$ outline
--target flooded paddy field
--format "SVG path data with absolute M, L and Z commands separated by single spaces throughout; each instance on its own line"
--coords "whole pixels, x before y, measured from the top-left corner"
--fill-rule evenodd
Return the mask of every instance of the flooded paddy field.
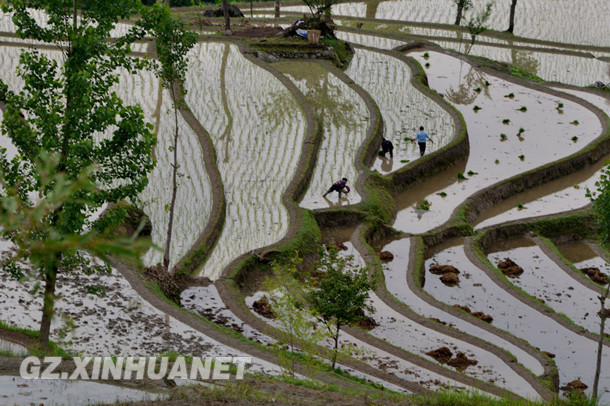
M 305 268 L 313 266 L 318 240 L 343 245 L 360 263 L 383 275 L 381 288 L 370 294 L 372 326 L 353 326 L 340 333 L 340 346 L 355 349 L 352 361 L 339 360 L 338 366 L 350 374 L 402 393 L 451 388 L 545 400 L 559 389 L 548 389 L 556 365 L 560 388 L 577 378 L 592 387 L 599 326 L 597 297 L 602 287 L 589 280 L 585 268 L 608 274 L 607 256 L 593 234 L 587 242 L 568 241 L 572 236 L 500 238 L 478 259 L 471 240 L 507 221 L 531 230 L 534 218 L 583 209 L 591 203 L 584 191 L 596 188 L 608 155 L 591 157 L 584 167 L 517 194 L 508 191 L 471 224 L 453 211 L 480 190 L 500 190 L 506 179 L 535 174 L 541 166 L 589 152 L 590 146 L 607 135 L 610 104 L 608 93 L 584 89 L 598 81 L 610 83 L 607 2 L 590 0 L 554 8 L 546 1 L 519 1 L 514 41 L 495 32 L 481 36 L 469 51 L 451 27 L 425 23 L 453 24 L 455 8 L 449 0 L 401 0 L 341 3 L 333 7 L 338 38 L 360 45 L 342 71 L 326 61 L 287 60 L 267 62 L 242 39 L 203 35 L 189 54 L 185 102 L 177 118 L 180 134 L 178 141 L 179 183 L 170 268 L 184 264 L 186 253 L 198 252 L 196 269 L 180 288 L 180 307 L 149 299 L 122 270 L 100 275 L 60 275 L 51 339 L 66 350 L 87 355 L 158 355 L 162 354 L 254 356 L 248 372 L 279 376 L 283 371 L 270 347 L 278 347 L 277 321 L 259 314 L 253 306 L 264 294 L 261 282 L 282 251 L 306 253 Z M 156 164 L 145 191 L 132 203 L 143 210 L 152 223 L 152 244 L 165 247 L 171 190 L 174 118 L 170 96 L 152 72 L 121 73 L 114 90 L 128 104 L 138 103 L 157 133 Z M 7 382 L 0 397 L 10 402 L 106 402 L 110 392 L 121 401 L 156 399 L 124 389 L 71 386 L 26 387 Z M 13 328 L 38 329 L 43 292 L 35 291 L 35 282 L 19 283 L 0 270 L 0 320 Z M 21 50 L 41 43 L 17 38 L 9 15 L 0 14 L 0 78 L 16 90 L 24 84 L 15 72 Z M 510 77 L 480 66 L 465 53 L 501 62 L 520 71 Z M 488 29 L 505 30 L 509 0 L 496 1 Z M 453 116 L 465 119 L 468 146 L 451 156 L 457 124 Z M 372 156 L 370 148 L 382 136 L 394 142 L 394 159 Z M 447 366 L 436 357 L 442 348 L 475 362 L 461 368 Z M 346 176 L 352 192 L 339 200 L 336 194 L 321 197 L 331 184 Z M 525 271 L 517 277 L 503 278 L 495 268 L 508 257 Z M 413 138 L 422 124 L 433 140 L 422 160 Z M 393 253 L 393 260 L 365 262 L 364 246 L 370 243 L 374 250 Z M 0 340 L 0 351 L 24 357 L 29 349 L 12 341 Z M 601 368 L 601 403 L 610 401 L 610 370 Z M 143 259 L 146 266 L 161 263 L 163 251 L 152 247 Z M 142 41 L 131 50 L 154 59 L 155 48 Z M 423 91 L 410 82 L 420 68 L 430 92 Z M 209 223 L 218 225 L 212 243 L 202 247 Z M 84 287 L 92 282 L 104 288 L 105 295 L 92 295 Z M 375 108 L 381 113 L 381 132 L 372 135 Z M 125 35 L 133 26 L 119 23 L 111 36 Z M 4 135 L 0 140 L 10 157 L 17 151 Z M 320 141 L 311 141 L 314 124 L 322 126 Z M 449 52 L 421 45 L 427 37 Z M 529 74 L 551 83 L 535 84 L 522 77 Z M 432 99 L 434 91 L 458 112 Z M 271 8 L 257 8 L 257 17 L 270 16 Z M 304 12 L 303 6 L 288 6 L 281 12 Z M 71 394 L 107 394 L 82 400 Z M 58 51 L 39 50 L 59 61 Z M 606 350 L 601 364 L 610 365 L 610 355 Z M 322 347 L 332 350 L 334 342 L 327 338 Z M 360 225 L 370 227 L 361 235 L 354 231 Z M 457 269 L 454 277 L 438 270 Z

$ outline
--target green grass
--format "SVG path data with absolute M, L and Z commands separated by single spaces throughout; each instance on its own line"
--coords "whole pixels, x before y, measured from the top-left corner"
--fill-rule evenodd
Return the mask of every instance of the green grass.
M 579 121 L 577 120 L 575 120 L 570 123 L 574 125 L 579 125 Z
M 462 172 L 458 172 L 457 175 L 457 179 L 461 180 L 465 180 L 467 179 Z
M 527 107 L 526 106 L 522 106 L 519 110 L 519 111 L 524 112 L 528 111 L 527 110 Z
M 503 133 L 499 135 L 501 136 L 500 137 L 502 141 L 505 141 L 507 139 L 507 135 Z
M 476 104 L 473 108 L 473 109 L 475 112 L 481 110 L 482 108 L 477 105 Z
M 502 122 L 504 124 L 508 124 L 510 123 L 510 119 L 503 119 Z
M 519 158 L 522 162 L 523 161 L 525 157 L 523 154 L 519 156 Z
M 446 197 L 448 195 L 444 192 L 442 191 L 436 194 L 442 197 Z
M 523 134 L 525 131 L 525 129 L 524 128 L 520 128 L 518 132 L 519 134 Z
M 438 406 L 442 405 L 463 406 L 559 406 L 593 406 L 597 403 L 590 398 L 582 396 L 573 395 L 565 399 L 555 399 L 550 402 L 540 402 L 521 399 L 494 398 L 488 395 L 477 392 L 466 391 L 464 392 L 445 390 L 444 391 L 434 392 L 426 394 L 412 396 L 413 405 L 425 405 Z
M 510 98 L 511 98 L 511 99 L 515 97 L 514 93 L 510 93 L 504 97 Z

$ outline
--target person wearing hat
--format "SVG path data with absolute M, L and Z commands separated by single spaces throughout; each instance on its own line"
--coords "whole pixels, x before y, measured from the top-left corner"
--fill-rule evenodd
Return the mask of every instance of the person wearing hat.
M 425 152 L 427 139 L 428 141 L 429 139 L 432 144 L 434 142 L 433 141 L 430 137 L 426 131 L 424 131 L 424 127 L 420 125 L 420 132 L 416 134 L 418 135 L 414 138 L 410 140 L 413 141 L 417 140 L 419 146 L 420 152 L 420 156 L 423 156 Z
M 345 188 L 345 194 L 350 193 L 350 189 L 347 185 L 347 183 L 348 179 L 344 177 L 333 184 L 323 195 L 323 197 L 327 197 L 325 196 L 333 191 L 337 191 L 339 195 L 339 199 L 341 199 L 341 195 Z

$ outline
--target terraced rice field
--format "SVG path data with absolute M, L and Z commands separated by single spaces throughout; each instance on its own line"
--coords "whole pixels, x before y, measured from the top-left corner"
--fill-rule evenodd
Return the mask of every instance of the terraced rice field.
M 268 263 L 280 250 L 310 255 L 321 244 L 342 244 L 380 280 L 371 297 L 373 325 L 347 328 L 340 334 L 340 344 L 361 350 L 337 362 L 343 371 L 405 394 L 448 388 L 476 390 L 492 395 L 549 401 L 576 378 L 592 387 L 599 326 L 597 297 L 603 289 L 579 270 L 592 267 L 608 274 L 607 252 L 598 239 L 585 190 L 595 188 L 610 152 L 610 93 L 583 87 L 598 81 L 610 82 L 608 1 L 588 0 L 552 7 L 550 1 L 519 0 L 514 41 L 489 32 L 465 55 L 452 26 L 455 10 L 448 0 L 398 0 L 344 3 L 333 8 L 339 37 L 356 45 L 352 61 L 341 71 L 325 60 L 264 62 L 239 39 L 204 35 L 189 54 L 185 103 L 179 114 L 179 184 L 170 268 L 190 267 L 193 276 L 180 291 L 180 309 L 152 294 L 137 272 L 117 263 L 108 275 L 63 276 L 59 281 L 58 314 L 52 324 L 52 339 L 67 350 L 88 355 L 154 355 L 163 354 L 253 356 L 248 371 L 277 376 L 282 370 L 274 352 L 267 348 L 278 344 L 280 323 L 259 311 L 258 300 L 266 294 L 264 279 L 270 275 Z M 139 103 L 157 133 L 156 164 L 147 188 L 134 203 L 151 219 L 153 248 L 142 258 L 147 266 L 161 262 L 166 236 L 171 185 L 173 114 L 170 96 L 151 72 L 121 73 L 116 92 L 129 104 Z M 0 274 L 0 321 L 15 327 L 35 329 L 40 319 L 41 292 L 32 295 L 33 283 L 17 283 L 4 270 Z M 0 15 L 0 78 L 17 90 L 23 85 L 15 73 L 21 47 L 39 44 L 13 38 L 14 26 L 7 15 Z M 541 78 L 541 83 L 492 69 L 469 56 L 487 57 Z M 600 384 L 600 404 L 610 403 L 610 352 L 605 341 Z M 510 0 L 497 1 L 489 27 L 503 31 Z M 422 158 L 411 140 L 422 124 L 434 140 Z M 444 349 L 474 362 L 464 368 L 451 366 L 433 352 Z M 345 176 L 352 191 L 340 201 L 335 193 L 321 198 L 330 185 Z M 525 270 L 520 276 L 506 277 L 497 267 L 507 257 Z M 377 156 L 382 135 L 395 143 L 394 159 Z M 27 352 L 27 348 L 0 335 L 0 351 Z M 88 295 L 84 286 L 92 280 L 106 289 L 105 297 Z M 454 267 L 457 281 L 449 282 L 434 265 Z M 119 36 L 131 28 L 126 22 L 113 32 Z M 303 12 L 303 6 L 288 6 L 282 12 Z M 379 260 L 381 250 L 394 254 L 391 260 Z M 1 138 L 1 144 L 14 154 L 9 138 Z M 326 339 L 320 347 L 332 350 L 335 342 Z M 269 15 L 270 7 L 259 7 L 257 16 Z M 148 45 L 141 43 L 133 51 L 149 52 Z M 422 37 L 441 46 L 422 45 Z M 416 23 L 447 24 L 421 27 Z M 42 50 L 55 58 L 58 52 Z

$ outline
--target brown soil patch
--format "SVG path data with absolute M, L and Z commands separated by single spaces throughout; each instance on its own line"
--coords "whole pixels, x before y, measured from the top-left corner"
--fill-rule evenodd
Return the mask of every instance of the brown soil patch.
M 603 273 L 597 268 L 592 267 L 590 268 L 585 268 L 581 269 L 581 271 L 591 278 L 594 282 L 604 285 L 608 283 L 609 279 L 607 275 Z
M 334 242 L 329 244 L 328 245 L 327 243 L 326 248 L 329 249 L 334 246 L 338 251 L 347 251 L 348 249 L 348 248 L 344 243 L 340 242 Z
M 552 359 L 556 357 L 556 355 L 552 353 L 545 351 L 543 351 L 541 352 L 547 356 Z
M 588 387 L 588 386 L 578 379 L 577 379 L 570 382 L 566 385 L 565 386 L 560 388 L 561 390 L 569 392 L 576 392 L 581 394 L 585 393 L 584 392 Z
M 256 312 L 264 317 L 269 319 L 273 319 L 276 317 L 269 302 L 269 300 L 267 296 L 263 296 L 262 298 L 258 300 L 253 303 L 253 308 Z
M 357 322 L 356 326 L 369 331 L 380 325 L 371 317 L 367 316 Z
M 450 273 L 459 274 L 460 272 L 458 269 L 453 266 L 449 265 L 440 265 L 437 264 L 430 266 L 429 270 L 432 274 L 439 275 L 445 275 L 443 274 Z
M 263 38 L 277 36 L 281 35 L 285 31 L 280 27 L 250 27 L 240 30 L 233 30 L 233 36 L 239 37 L 250 38 Z
M 516 264 L 515 262 L 508 258 L 506 258 L 498 264 L 498 268 L 503 272 L 503 274 L 509 277 L 517 277 L 521 275 L 524 271 L 522 267 Z
M 442 275 L 440 279 L 442 283 L 446 285 L 451 287 L 455 286 L 459 284 L 459 278 L 457 274 L 452 272 L 450 272 Z
M 455 358 L 452 359 L 447 362 L 448 365 L 453 367 L 457 369 L 457 370 L 461 372 L 465 370 L 468 366 L 473 366 L 478 364 L 478 361 L 471 359 L 467 358 L 465 354 L 461 352 L 458 352 Z
M 426 355 L 430 356 L 440 363 L 449 365 L 455 368 L 461 372 L 465 370 L 468 366 L 473 366 L 478 364 L 478 361 L 471 359 L 467 358 L 463 352 L 458 352 L 456 356 L 452 359 L 453 353 L 449 348 L 445 347 L 441 347 L 433 351 L 427 352 Z
M 394 259 L 394 255 L 391 252 L 387 251 L 383 251 L 379 253 L 379 256 L 380 260 L 385 261 L 391 261 Z
M 456 304 L 451 307 L 453 307 L 457 309 L 462 310 L 469 314 L 473 312 L 471 310 L 468 306 L 464 306 Z
M 452 351 L 449 348 L 445 347 L 441 347 L 437 349 L 432 351 L 427 352 L 426 355 L 427 355 L 433 358 L 440 363 L 444 364 L 449 362 L 453 355 Z
M 443 325 L 447 325 L 447 323 L 440 320 L 441 319 L 435 318 L 430 318 L 430 320 L 437 322 Z
M 489 315 L 482 312 L 475 312 L 470 314 L 472 314 L 472 316 L 476 317 L 485 322 L 491 324 L 493 321 L 493 317 Z

